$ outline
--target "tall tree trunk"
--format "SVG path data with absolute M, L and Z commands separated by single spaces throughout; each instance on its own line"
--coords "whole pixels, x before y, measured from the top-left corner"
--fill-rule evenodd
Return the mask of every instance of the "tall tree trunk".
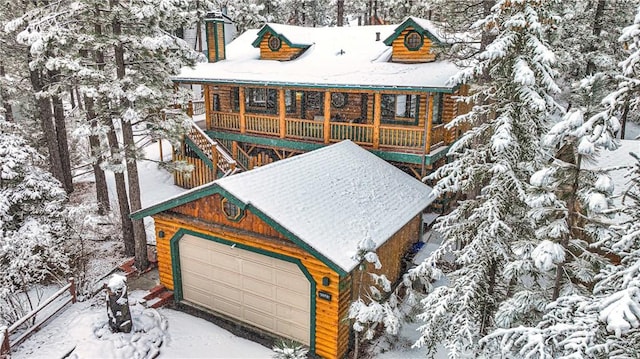
M 602 31 L 604 10 L 606 4 L 606 0 L 598 0 L 594 17 L 593 29 L 592 34 L 597 38 L 599 38 Z M 586 69 L 586 75 L 592 75 L 596 70 L 596 66 L 592 58 L 593 57 L 589 57 Z M 596 46 L 602 46 L 601 44 L 597 44 L 592 43 L 589 47 L 589 51 L 595 51 Z
M 102 155 L 100 151 L 100 138 L 96 135 L 93 134 L 89 136 L 90 151 L 94 160 L 92 165 L 95 179 L 96 197 L 98 208 L 98 214 L 103 215 L 107 213 L 110 209 L 109 196 L 105 173 L 100 165 L 102 162 Z M 93 130 L 97 128 L 97 123 L 98 119 L 94 107 L 94 103 L 93 99 L 85 96 L 84 100 L 87 111 L 87 120 Z
M 93 134 L 89 136 L 89 143 L 91 147 L 91 154 L 94 159 L 93 168 L 95 180 L 96 194 L 96 198 L 98 205 L 98 213 L 102 215 L 107 213 L 110 209 L 109 193 L 105 173 L 101 166 L 102 160 L 102 156 L 100 148 L 100 139 L 97 135 Z M 90 123 L 92 130 L 98 127 L 99 120 L 95 108 L 95 100 L 85 95 L 84 100 L 87 113 L 87 119 Z M 126 255 L 130 256 L 134 256 L 134 242 L 130 222 L 127 221 L 128 225 L 125 232 L 125 222 L 122 223 L 123 237 Z M 124 193 L 121 197 L 127 201 L 127 197 L 126 188 L 124 184 L 124 176 L 121 176 L 119 184 L 116 176 L 116 189 L 118 193 L 118 198 L 120 202 L 120 192 Z M 94 53 L 96 65 L 99 70 L 104 71 L 104 52 L 99 50 Z M 102 35 L 102 28 L 100 22 L 96 22 L 94 26 L 94 32 L 98 37 Z M 96 5 L 94 12 L 96 18 L 100 18 L 101 14 L 100 6 Z M 112 121 L 110 121 L 110 134 L 115 135 Z M 115 142 L 117 149 L 117 136 L 113 136 L 108 142 Z M 107 110 L 103 105 L 102 112 Z M 79 87 L 75 86 L 76 91 Z M 78 96 L 78 102 L 81 102 Z
M 56 131 L 53 120 L 53 113 L 50 98 L 47 96 L 43 96 L 40 94 L 44 89 L 42 75 L 35 70 L 30 70 L 30 81 L 33 89 L 36 94 L 36 99 L 38 106 L 38 115 L 42 128 L 49 153 L 50 171 L 56 179 L 57 179 L 63 184 L 66 182 L 62 171 L 62 164 L 59 151 L 59 147 L 57 141 L 58 137 Z
M 129 217 L 130 211 L 129 202 L 126 185 L 125 177 L 123 172 L 114 172 L 115 182 L 122 228 L 122 233 L 124 244 L 125 256 L 135 256 L 135 240 L 133 226 L 131 218 Z M 114 126 L 113 121 L 109 121 L 110 130 L 107 135 L 112 157 L 116 158 L 120 158 L 121 162 L 125 160 L 120 148 Z
M 136 211 L 142 208 L 140 193 L 139 179 L 135 152 L 135 141 L 133 136 L 132 123 L 123 119 L 122 124 L 123 141 L 129 189 L 129 196 L 131 211 Z M 138 271 L 145 271 L 149 266 L 147 250 L 146 234 L 142 218 L 137 220 L 132 220 L 135 243 L 135 264 Z M 112 30 L 113 34 L 117 39 L 114 48 L 114 54 L 116 65 L 116 72 L 118 80 L 125 78 L 124 47 L 119 38 L 121 34 L 121 23 L 117 17 L 112 20 Z M 126 99 L 122 101 L 122 108 L 128 108 L 130 104 Z M 118 0 L 111 0 L 111 8 L 118 6 Z
M 342 25 L 343 27 L 344 17 L 344 0 L 337 0 L 337 26 L 341 27 Z
M 64 110 L 62 100 L 55 94 L 52 98 L 53 109 L 54 115 L 56 136 L 61 165 L 62 166 L 63 184 L 67 193 L 73 192 L 73 186 L 69 150 L 66 129 Z

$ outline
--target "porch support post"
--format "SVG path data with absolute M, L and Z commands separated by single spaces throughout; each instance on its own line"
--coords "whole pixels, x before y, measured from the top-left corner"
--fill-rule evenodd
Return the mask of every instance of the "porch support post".
M 374 95 L 374 107 L 373 130 L 373 148 L 375 149 L 379 148 L 380 133 L 381 115 L 381 94 L 377 91 Z
M 326 91 L 324 95 L 324 122 L 323 126 L 324 132 L 324 143 L 327 144 L 330 142 L 331 129 L 330 125 L 331 113 L 330 114 L 331 106 L 331 91 Z
M 211 86 L 207 85 L 200 85 L 204 87 L 204 101 L 205 115 L 206 129 L 209 130 L 213 128 L 212 123 L 212 102 L 211 100 L 212 96 L 210 92 L 211 88 Z
M 239 87 L 239 111 L 240 129 L 240 133 L 244 134 L 246 131 L 245 107 L 245 90 L 243 87 Z
M 278 90 L 279 110 L 279 124 L 280 138 L 285 138 L 286 134 L 286 114 L 285 95 L 285 91 L 282 87 Z
M 425 153 L 428 154 L 430 153 L 431 142 L 432 138 L 433 111 L 434 93 L 429 93 L 428 99 L 427 110 L 426 138 L 425 145 Z

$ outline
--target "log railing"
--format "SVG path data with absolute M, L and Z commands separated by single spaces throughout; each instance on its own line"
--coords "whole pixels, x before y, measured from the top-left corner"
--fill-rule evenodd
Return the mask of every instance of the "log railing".
M 418 149 L 422 149 L 424 145 L 424 129 L 420 128 L 380 126 L 380 146 L 389 147 L 396 147 Z
M 370 124 L 365 124 L 342 122 L 329 122 L 328 136 L 330 142 L 336 142 L 348 139 L 361 145 L 388 148 L 396 148 L 400 150 L 419 151 L 438 148 L 454 141 L 455 130 L 446 131 L 443 124 L 433 125 L 428 147 L 425 143 L 425 128 L 419 127 L 380 125 L 378 143 L 374 144 L 374 126 Z M 323 121 L 287 118 L 282 121 L 278 116 L 254 114 L 245 114 L 245 132 L 264 136 L 288 138 L 314 142 L 323 142 L 325 133 Z M 240 118 L 239 114 L 233 113 L 211 112 L 213 129 L 222 130 L 241 131 Z M 285 128 L 280 128 L 282 123 Z
M 240 119 L 239 114 L 235 113 L 213 112 L 211 114 L 213 128 L 219 129 L 232 130 L 240 130 Z
M 285 119 L 285 125 L 286 129 L 285 136 L 289 138 L 303 139 L 308 140 L 317 140 L 321 141 L 323 138 L 323 122 L 316 121 L 312 120 L 294 119 Z
M 191 123 L 191 128 L 186 136 L 197 148 L 215 167 L 226 175 L 236 172 L 238 170 L 236 161 L 233 158 L 223 147 L 204 133 L 195 123 Z
M 432 127 L 431 138 L 431 149 L 437 148 L 444 145 L 445 143 L 445 129 L 444 124 L 440 124 Z
M 356 143 L 370 145 L 373 143 L 373 126 L 364 124 L 356 124 L 340 122 L 330 122 L 331 130 L 330 129 L 331 141 L 340 141 L 348 139 Z
M 275 116 L 269 116 L 249 114 L 245 114 L 246 127 L 246 131 L 248 132 L 267 135 L 279 135 L 280 132 L 279 117 Z
M 10 348 L 18 345 L 28 338 L 33 332 L 37 330 L 47 321 L 63 309 L 69 303 L 76 303 L 76 287 L 74 279 L 70 277 L 68 284 L 63 287 L 42 303 L 36 308 L 13 324 L 8 329 L 4 327 L 0 336 L 0 357 L 4 357 L 10 353 Z M 55 310 L 51 311 L 45 316 L 22 332 L 14 341 L 9 337 L 19 329 L 23 325 L 36 316 L 40 312 L 51 305 L 58 298 L 68 293 L 70 295 L 59 304 Z

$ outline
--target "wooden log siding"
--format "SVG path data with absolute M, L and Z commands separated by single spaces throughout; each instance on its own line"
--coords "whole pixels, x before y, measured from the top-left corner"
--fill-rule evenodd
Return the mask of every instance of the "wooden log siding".
M 408 49 L 405 45 L 405 37 L 409 32 L 414 31 L 414 27 L 408 27 L 392 42 L 392 62 L 398 62 L 409 63 L 426 62 L 435 61 L 435 54 L 431 52 L 432 43 L 428 37 L 423 36 L 423 44 L 421 48 L 413 51 Z
M 187 217 L 172 215 L 166 212 L 154 216 L 156 231 L 158 259 L 159 263 L 159 275 L 161 283 L 169 289 L 174 290 L 173 284 L 172 267 L 170 248 L 170 240 L 180 228 L 186 229 L 253 247 L 299 259 L 304 267 L 308 270 L 316 284 L 316 289 L 332 294 L 332 301 L 317 299 L 315 315 L 316 322 L 315 335 L 316 353 L 321 356 L 328 358 L 336 358 L 343 353 L 348 342 L 342 342 L 338 340 L 342 323 L 338 315 L 340 294 L 339 290 L 340 280 L 338 274 L 321 262 L 290 242 L 270 238 L 248 232 L 233 231 L 227 230 L 223 227 L 207 225 L 203 222 L 195 222 Z M 322 286 L 322 277 L 328 277 L 330 281 L 329 286 Z M 159 231 L 164 231 L 164 238 L 158 235 Z M 208 210 L 198 213 L 212 212 Z
M 272 51 L 269 47 L 267 43 L 272 33 L 266 32 L 261 40 L 259 47 L 260 47 L 260 55 L 261 59 L 270 60 L 277 60 L 282 61 L 291 60 L 295 58 L 301 54 L 305 49 L 299 48 L 294 48 L 289 46 L 285 41 L 281 41 L 281 47 L 276 51 Z
M 364 271 L 364 275 L 360 276 L 358 266 L 353 273 L 353 300 L 357 299 L 359 286 L 362 286 L 362 295 L 364 296 L 370 286 L 375 284 L 369 273 L 374 273 L 378 275 L 384 274 L 392 283 L 399 279 L 403 268 L 402 258 L 406 254 L 413 244 L 419 240 L 421 217 L 417 216 L 408 223 L 397 232 L 386 242 L 375 251 L 382 265 L 381 269 L 377 270 L 371 263 L 365 263 Z
M 456 100 L 452 97 L 457 96 L 457 94 L 453 95 L 449 94 L 444 94 L 443 99 L 443 111 L 442 115 L 443 123 L 448 123 L 452 121 L 457 115 L 457 109 Z M 450 129 L 444 129 L 444 140 L 445 144 L 449 144 L 454 142 L 457 138 L 457 132 L 455 128 Z

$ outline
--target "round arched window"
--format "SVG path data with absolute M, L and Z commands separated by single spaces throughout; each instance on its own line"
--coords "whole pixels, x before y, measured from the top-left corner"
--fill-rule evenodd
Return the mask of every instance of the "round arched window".
M 421 34 L 416 31 L 412 31 L 408 33 L 407 33 L 404 41 L 405 45 L 409 50 L 413 51 L 417 50 L 422 47 L 423 43 L 423 38 Z
M 270 50 L 274 51 L 278 51 L 280 49 L 281 45 L 281 40 L 277 36 L 271 35 L 268 40 L 268 45 Z

